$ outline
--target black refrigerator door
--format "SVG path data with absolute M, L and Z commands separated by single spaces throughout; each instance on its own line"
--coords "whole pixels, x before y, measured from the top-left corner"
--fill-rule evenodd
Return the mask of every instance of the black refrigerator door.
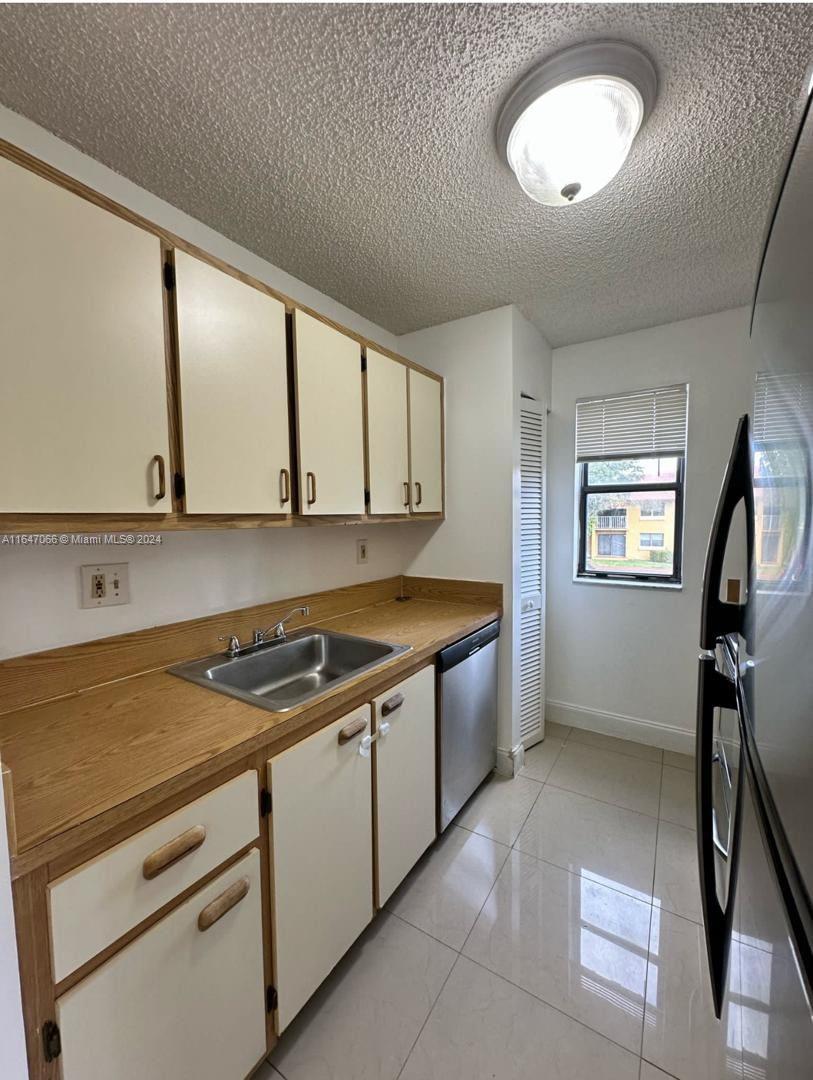
M 718 836 L 714 783 L 719 754 L 715 720 L 722 710 L 736 710 L 739 724 L 741 700 L 737 668 L 737 645 L 726 646 L 726 642 L 743 633 L 746 625 L 747 605 L 722 601 L 720 594 L 725 553 L 734 513 L 741 502 L 745 504 L 747 555 L 750 568 L 753 556 L 753 495 L 749 433 L 749 419 L 747 415 L 739 420 L 712 527 L 707 551 L 702 596 L 700 642 L 705 652 L 699 659 L 696 735 L 696 801 L 698 862 L 705 935 L 714 1006 L 717 1017 L 721 1017 L 727 976 L 732 933 L 732 918 L 737 880 L 740 784 L 733 793 L 732 827 L 727 836 L 724 853 Z M 720 888 L 718 863 L 721 852 L 726 862 L 726 888 Z M 721 671 L 713 651 L 730 656 L 728 673 Z

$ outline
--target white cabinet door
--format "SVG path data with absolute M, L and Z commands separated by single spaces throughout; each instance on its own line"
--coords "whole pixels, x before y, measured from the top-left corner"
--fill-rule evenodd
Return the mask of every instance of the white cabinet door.
M 366 377 L 367 397 L 367 423 L 370 500 L 369 513 L 374 514 L 409 514 L 408 412 L 407 407 L 407 370 L 404 364 L 368 348 Z
M 376 699 L 373 705 L 378 736 L 376 743 L 377 872 L 377 904 L 382 907 L 436 836 L 435 668 L 428 666 Z
M 281 1033 L 372 919 L 372 841 L 371 758 L 359 754 L 362 737 L 370 731 L 370 706 L 366 705 L 322 729 L 269 761 L 268 770 L 272 797 L 271 850 L 273 871 L 275 980 L 278 996 L 277 1029 Z
M 442 382 L 410 368 L 409 375 L 410 428 L 410 442 L 412 497 L 412 511 L 418 513 L 441 512 L 443 508 L 442 456 L 443 452 L 442 429 Z
M 267 1051 L 259 852 L 255 849 L 58 999 L 57 1020 L 62 1034 L 62 1080 L 242 1080 Z M 217 912 L 215 902 L 228 896 L 231 907 L 206 929 L 201 929 Z
M 190 514 L 286 514 L 291 512 L 290 452 L 285 311 L 284 304 L 263 292 L 180 250 L 175 253 L 182 445 L 186 486 L 185 509 Z
M 160 242 L 157 237 L 11 162 L 0 159 L 0 495 L 0 512 L 39 513 L 166 513 L 171 511 L 169 448 Z M 158 457 L 163 461 L 165 495 L 161 496 Z
M 364 470 L 361 353 L 358 342 L 298 309 L 294 315 L 295 331 L 296 385 L 299 455 L 300 507 L 304 515 L 360 515 L 364 513 Z

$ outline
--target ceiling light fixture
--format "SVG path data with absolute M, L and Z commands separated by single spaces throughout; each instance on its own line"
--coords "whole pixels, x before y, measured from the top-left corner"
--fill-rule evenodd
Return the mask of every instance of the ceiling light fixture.
M 531 71 L 517 84 L 502 107 L 497 124 L 498 147 L 526 194 L 537 202 L 552 206 L 563 206 L 583 201 L 607 185 L 622 167 L 641 124 L 651 110 L 656 97 L 657 77 L 652 63 L 642 51 L 624 42 L 601 41 L 587 43 L 565 50 Z

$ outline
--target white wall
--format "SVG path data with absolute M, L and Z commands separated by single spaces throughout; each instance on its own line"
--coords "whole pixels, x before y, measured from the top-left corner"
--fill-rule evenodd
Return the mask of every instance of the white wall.
M 696 676 L 702 576 L 708 533 L 739 416 L 750 409 L 757 359 L 748 339 L 748 311 L 740 309 L 554 350 L 553 357 L 553 402 L 549 428 L 549 448 L 547 717 L 688 752 L 693 745 Z M 576 399 L 682 382 L 690 383 L 686 473 L 683 590 L 677 591 L 573 581 L 575 408 Z
M 400 350 L 446 377 L 446 523 L 427 539 L 409 567 L 409 573 L 502 582 L 505 612 L 500 645 L 500 702 L 498 736 L 501 769 L 507 770 L 511 752 L 518 744 L 518 716 L 514 707 L 513 650 L 513 494 L 516 452 L 514 435 L 517 387 L 541 394 L 550 392 L 550 349 L 535 329 L 512 307 L 505 307 L 403 336 L 399 341 Z

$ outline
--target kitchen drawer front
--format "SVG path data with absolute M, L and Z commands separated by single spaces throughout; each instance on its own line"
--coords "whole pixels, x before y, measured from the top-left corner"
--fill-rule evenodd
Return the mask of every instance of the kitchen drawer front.
M 241 860 L 204 887 L 57 1000 L 57 1015 L 62 1045 L 63 1080 L 242 1080 L 266 1053 L 260 857 L 256 847 Z M 225 907 L 225 912 L 215 922 L 210 919 Z
M 428 666 L 378 697 L 373 702 L 377 738 L 375 757 L 377 828 L 377 904 L 383 906 L 436 837 L 436 748 L 435 667 Z
M 251 769 L 49 884 L 48 889 L 54 979 L 57 983 L 256 838 L 259 832 L 257 771 Z

